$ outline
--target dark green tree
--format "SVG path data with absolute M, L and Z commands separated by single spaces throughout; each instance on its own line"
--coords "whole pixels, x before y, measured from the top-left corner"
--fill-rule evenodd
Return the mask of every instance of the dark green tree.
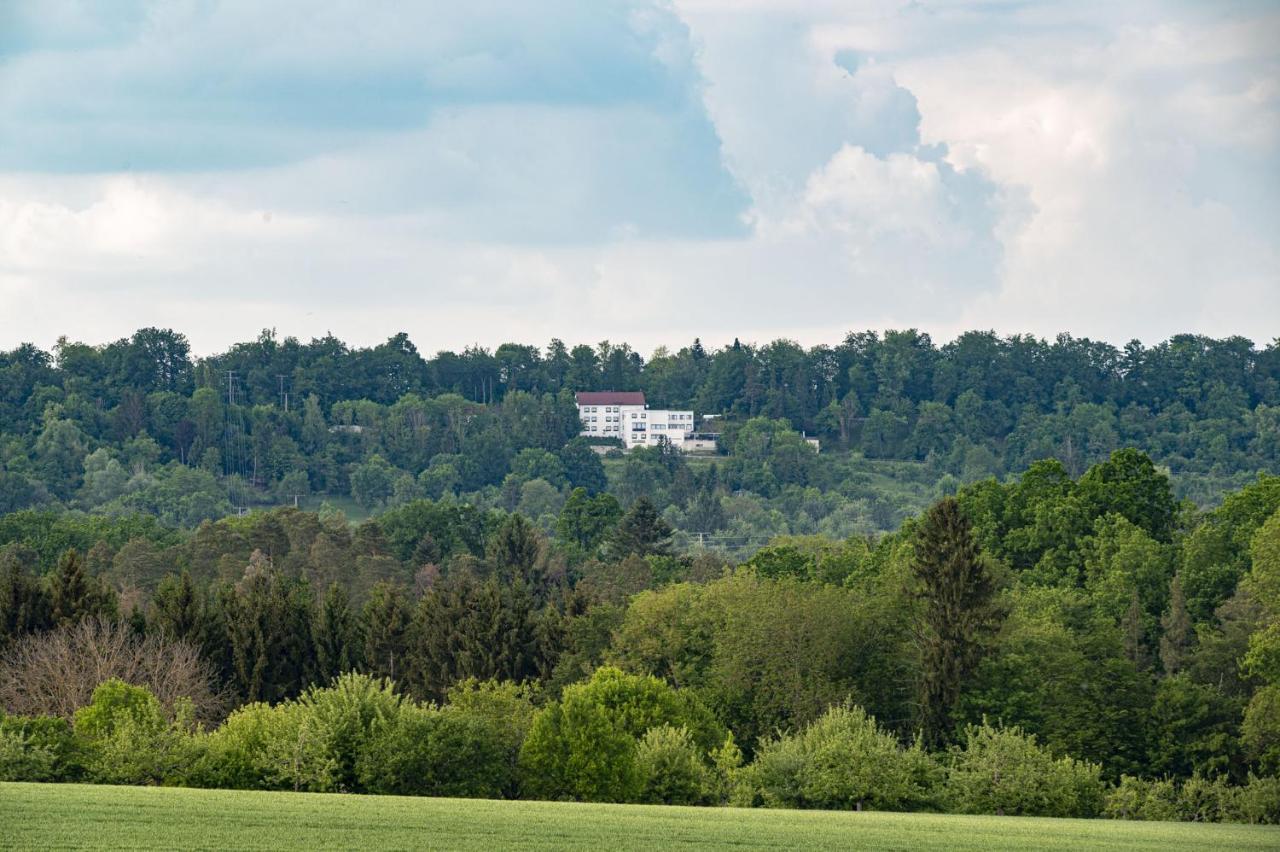
M 10 640 L 26 633 L 46 629 L 52 625 L 51 603 L 48 595 L 38 580 L 25 569 L 19 548 L 11 546 L 0 550 L 0 650 Z
M 1194 640 L 1194 631 L 1183 590 L 1180 576 L 1175 576 L 1171 582 L 1169 608 L 1160 621 L 1163 629 L 1160 641 L 1160 659 L 1166 675 L 1176 675 L 1184 668 L 1191 651 Z
M 88 575 L 79 552 L 69 548 L 62 555 L 50 580 L 49 594 L 52 620 L 59 625 L 76 622 L 83 618 L 102 615 L 115 615 L 116 603 L 114 592 L 99 580 Z
M 363 610 L 364 662 L 371 674 L 393 680 L 404 677 L 407 671 L 408 635 L 412 612 L 411 605 L 404 590 L 400 586 L 385 582 L 379 582 L 373 587 Z
M 614 555 L 619 558 L 631 555 L 643 556 L 654 555 L 666 555 L 670 553 L 671 526 L 659 515 L 655 506 L 647 497 L 640 497 L 620 520 L 610 539 L 610 546 Z
M 914 631 L 921 659 L 918 690 L 920 728 L 927 742 L 936 745 L 949 741 L 953 726 L 952 713 L 964 684 L 976 669 L 999 626 L 1002 614 L 995 601 L 995 583 L 971 532 L 970 524 L 955 498 L 947 498 L 934 505 L 926 514 L 917 534 L 913 567 L 921 609 Z
M 358 620 L 350 605 L 348 594 L 342 586 L 334 582 L 328 588 L 314 619 L 313 636 L 316 672 L 320 681 L 325 682 L 338 675 L 355 669 L 359 666 L 362 646 Z

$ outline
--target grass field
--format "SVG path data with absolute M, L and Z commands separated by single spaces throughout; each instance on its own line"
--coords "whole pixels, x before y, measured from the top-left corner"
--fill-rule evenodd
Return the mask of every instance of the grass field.
M 830 849 L 834 848 L 955 850 L 1058 849 L 1260 850 L 1280 848 L 1280 829 L 1246 826 L 877 813 L 809 812 L 497 801 L 10 783 L 0 785 L 0 848 L 9 849 L 356 849 L 593 849 L 602 852 L 647 848 Z

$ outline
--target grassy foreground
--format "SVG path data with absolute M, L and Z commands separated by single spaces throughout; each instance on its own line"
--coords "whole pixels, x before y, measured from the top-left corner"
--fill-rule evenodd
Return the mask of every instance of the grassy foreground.
M 987 850 L 1000 849 L 1280 849 L 1280 829 L 1248 826 L 910 814 L 753 810 L 470 800 L 95 786 L 0 783 L 0 849 L 128 848 L 239 849 L 506 849 L 591 849 L 608 852 L 621 849 L 715 847 L 742 849 L 828 848 Z

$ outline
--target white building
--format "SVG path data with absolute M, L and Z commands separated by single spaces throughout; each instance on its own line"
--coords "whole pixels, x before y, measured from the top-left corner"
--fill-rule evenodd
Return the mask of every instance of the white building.
M 582 426 L 581 435 L 591 437 L 618 438 L 627 449 L 639 446 L 656 446 L 664 436 L 675 448 L 683 449 L 686 438 L 694 431 L 693 411 L 654 410 L 648 408 L 642 392 L 624 392 L 602 391 L 598 392 L 579 392 L 575 395 Z

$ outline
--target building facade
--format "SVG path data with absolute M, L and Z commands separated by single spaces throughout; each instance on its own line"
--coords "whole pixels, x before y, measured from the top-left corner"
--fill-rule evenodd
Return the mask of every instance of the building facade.
M 676 449 L 684 449 L 685 439 L 694 431 L 693 411 L 656 410 L 648 408 L 642 392 L 625 392 L 601 391 L 597 392 L 578 392 L 575 396 L 582 425 L 581 434 L 590 437 L 619 439 L 625 448 L 658 445 L 664 437 Z

